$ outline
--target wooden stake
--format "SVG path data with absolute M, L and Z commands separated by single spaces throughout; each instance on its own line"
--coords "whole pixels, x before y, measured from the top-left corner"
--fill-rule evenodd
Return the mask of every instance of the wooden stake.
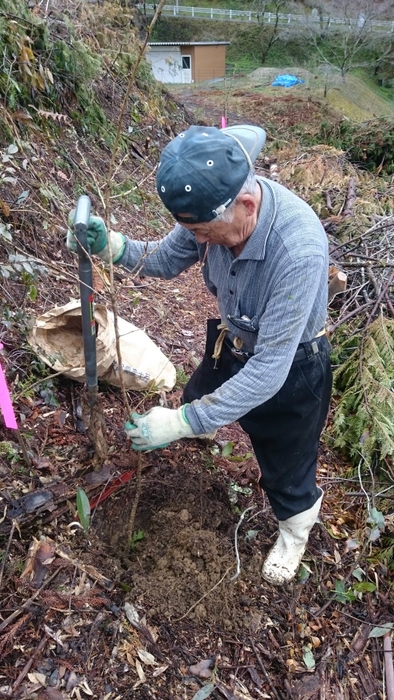
M 387 700 L 394 700 L 394 675 L 393 658 L 392 649 L 391 634 L 391 630 L 383 636 L 384 662 Z

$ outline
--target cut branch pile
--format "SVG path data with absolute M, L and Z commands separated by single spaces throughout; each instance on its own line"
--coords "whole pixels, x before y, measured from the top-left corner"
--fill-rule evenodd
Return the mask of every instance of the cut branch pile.
M 332 318 L 329 327 L 330 333 L 343 324 L 351 320 L 356 322 L 356 327 L 353 331 L 367 328 L 380 313 L 389 318 L 394 318 L 394 301 L 392 292 L 394 275 L 394 216 L 387 216 L 382 218 L 368 229 L 360 234 L 348 239 L 343 243 L 337 243 L 331 242 L 330 251 L 331 263 L 343 274 L 347 275 L 347 285 L 346 294 L 342 296 L 342 304 L 340 308 L 334 302 L 333 309 L 337 312 L 335 318 Z
M 394 303 L 393 292 L 394 270 L 394 215 L 379 217 L 375 215 L 373 225 L 361 232 L 349 237 L 342 243 L 330 239 L 330 259 L 336 273 L 329 284 L 329 288 L 335 283 L 337 292 L 330 302 L 330 315 L 328 325 L 328 332 L 330 336 L 341 326 L 345 327 L 347 338 L 340 340 L 341 346 L 338 356 L 340 365 L 334 374 L 334 386 L 339 395 L 333 426 L 336 446 L 344 450 L 355 465 L 361 462 L 369 467 L 380 468 L 389 481 L 394 482 L 392 462 L 394 454 L 394 433 L 392 419 L 394 407 L 393 381 L 394 355 Z M 350 178 L 344 213 L 348 217 L 352 216 L 356 195 L 354 178 Z M 341 279 L 344 290 L 339 289 Z
M 329 332 L 333 333 L 337 328 L 351 321 L 351 333 L 369 326 L 380 312 L 391 319 L 394 315 L 394 300 L 391 293 L 394 265 L 394 255 L 392 247 L 394 232 L 394 216 L 392 212 L 393 185 L 391 181 L 358 169 L 349 162 L 344 152 L 325 145 L 318 145 L 300 155 L 291 148 L 280 153 L 285 162 L 281 165 L 279 181 L 293 189 L 312 206 L 320 218 L 328 236 L 330 247 L 330 285 L 329 289 L 330 305 Z
M 328 236 L 330 256 L 329 287 L 329 312 L 327 329 L 333 349 L 335 411 L 332 429 L 335 446 L 344 451 L 355 467 L 379 468 L 381 475 L 393 482 L 394 432 L 392 417 L 394 409 L 393 378 L 394 372 L 394 218 L 392 206 L 393 184 L 390 179 L 360 170 L 350 163 L 344 152 L 325 145 L 318 145 L 301 154 L 290 147 L 282 152 L 278 180 L 295 191 L 310 204 L 319 216 Z
M 394 216 L 390 215 L 375 220 L 372 226 L 340 243 L 330 240 L 330 257 L 335 273 L 329 283 L 334 292 L 330 304 L 328 331 L 330 336 L 342 326 L 347 337 L 339 339 L 339 366 L 334 375 L 334 387 L 339 396 L 333 424 L 336 446 L 344 450 L 356 466 L 360 461 L 369 468 L 379 468 L 390 482 L 394 482 L 393 462 L 394 450 L 394 433 L 392 419 L 394 408 L 393 379 L 394 363 L 394 302 L 393 293 L 394 271 Z M 351 215 L 356 196 L 354 181 L 351 177 L 346 204 L 347 217 Z

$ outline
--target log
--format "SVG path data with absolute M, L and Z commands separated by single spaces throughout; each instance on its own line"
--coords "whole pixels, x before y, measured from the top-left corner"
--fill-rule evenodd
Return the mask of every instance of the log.
M 339 271 L 330 279 L 328 286 L 328 298 L 330 302 L 333 297 L 337 294 L 346 290 L 347 286 L 347 276 L 343 271 Z
M 352 176 L 349 181 L 348 191 L 347 196 L 342 214 L 344 218 L 345 217 L 351 216 L 353 212 L 353 206 L 356 199 L 356 179 Z

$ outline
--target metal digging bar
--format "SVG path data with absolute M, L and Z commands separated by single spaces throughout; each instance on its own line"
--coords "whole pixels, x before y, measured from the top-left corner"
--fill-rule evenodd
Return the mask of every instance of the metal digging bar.
M 86 195 L 81 195 L 78 200 L 74 222 L 79 262 L 79 278 L 84 356 L 85 366 L 85 385 L 86 395 L 83 404 L 83 421 L 89 437 L 95 449 L 96 456 L 101 462 L 107 457 L 108 449 L 105 433 L 105 423 L 102 408 L 99 400 L 98 391 L 96 348 L 96 324 L 94 314 L 94 297 L 92 265 L 87 235 L 91 204 L 90 198 Z

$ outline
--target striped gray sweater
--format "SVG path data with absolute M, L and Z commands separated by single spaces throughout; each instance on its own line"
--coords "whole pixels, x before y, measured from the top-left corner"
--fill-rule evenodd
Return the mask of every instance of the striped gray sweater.
M 244 342 L 244 349 L 255 353 L 238 373 L 213 393 L 193 402 L 185 411 L 195 435 L 206 433 L 236 420 L 277 393 L 285 381 L 299 343 L 311 340 L 325 325 L 327 309 L 328 243 L 325 232 L 318 218 L 310 207 L 296 195 L 277 183 L 258 177 L 263 193 L 262 205 L 256 227 L 239 256 L 235 258 L 231 250 L 219 245 L 210 245 L 202 271 L 206 286 L 216 296 L 222 321 L 228 325 L 230 339 L 238 335 Z M 178 224 L 162 241 L 146 243 L 127 239 L 125 251 L 119 263 L 130 270 L 139 270 L 142 275 L 171 279 L 204 257 L 206 244 L 198 244 L 192 232 Z

